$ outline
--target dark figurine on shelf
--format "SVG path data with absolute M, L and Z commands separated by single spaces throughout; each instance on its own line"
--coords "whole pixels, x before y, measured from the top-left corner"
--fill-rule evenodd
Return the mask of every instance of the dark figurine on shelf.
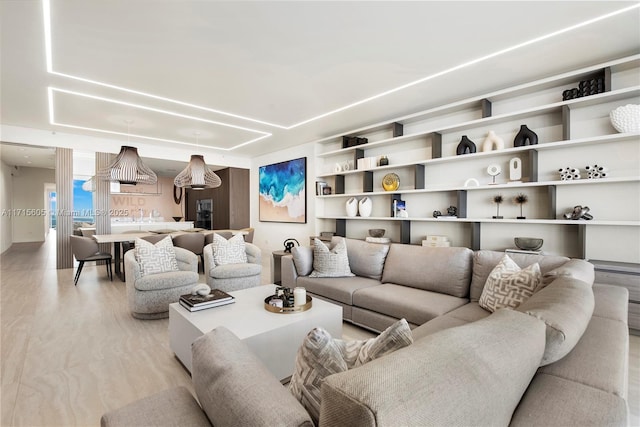
M 528 201 L 528 196 L 525 194 L 521 193 L 514 197 L 514 202 L 520 205 L 520 216 L 516 217 L 516 219 L 526 219 L 526 218 L 523 214 L 523 205 L 527 203 Z
M 461 140 L 458 146 L 457 145 L 456 154 L 459 155 L 468 154 L 477 152 L 477 148 L 474 142 L 469 139 L 466 135 L 463 135 Z
M 590 209 L 588 206 L 581 206 L 579 205 L 574 207 L 573 211 L 564 214 L 564 219 L 578 220 L 582 219 L 587 220 L 592 220 L 593 216 L 589 213 Z
M 293 238 L 289 238 L 284 241 L 284 252 L 287 253 L 291 253 L 291 252 L 295 245 L 300 246 L 299 242 L 295 239 Z
M 448 215 L 451 216 L 457 216 L 457 207 L 451 205 L 447 210 Z
M 500 216 L 499 213 L 499 209 L 500 205 L 504 200 L 504 199 L 502 195 L 497 195 L 493 197 L 493 201 L 497 206 L 497 211 L 496 215 L 491 218 L 496 219 L 503 219 L 503 216 Z
M 514 142 L 514 147 L 518 147 L 530 145 L 534 145 L 538 144 L 538 138 L 537 134 L 528 128 L 526 124 L 521 126 L 519 131 L 515 137 Z

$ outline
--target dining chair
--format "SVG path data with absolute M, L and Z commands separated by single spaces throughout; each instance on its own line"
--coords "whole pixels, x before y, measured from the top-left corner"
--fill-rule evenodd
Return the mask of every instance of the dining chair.
M 203 249 L 205 245 L 205 235 L 201 233 L 184 233 L 186 234 L 174 235 L 172 238 L 174 246 L 186 249 L 192 252 L 197 255 L 200 259 L 202 263 L 204 272 L 204 262 Z
M 109 253 L 101 252 L 98 243 L 93 238 L 74 235 L 70 235 L 72 251 L 74 256 L 79 263 L 79 265 L 74 278 L 74 284 L 76 286 L 85 262 L 92 261 L 106 261 L 107 274 L 112 282 L 112 271 L 111 267 L 112 255 Z

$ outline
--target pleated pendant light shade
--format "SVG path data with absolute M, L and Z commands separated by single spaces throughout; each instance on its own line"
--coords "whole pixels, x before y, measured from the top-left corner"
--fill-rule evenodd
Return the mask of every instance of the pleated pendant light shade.
M 155 184 L 157 181 L 157 176 L 152 170 L 143 163 L 138 154 L 137 148 L 128 146 L 122 146 L 120 152 L 114 160 L 106 169 L 102 170 L 99 174 L 102 179 L 117 182 L 124 185 L 134 185 L 138 183 L 145 184 Z
M 175 186 L 185 188 L 199 189 L 219 187 L 222 183 L 220 177 L 207 166 L 202 155 L 192 155 L 188 166 L 175 177 L 174 182 Z

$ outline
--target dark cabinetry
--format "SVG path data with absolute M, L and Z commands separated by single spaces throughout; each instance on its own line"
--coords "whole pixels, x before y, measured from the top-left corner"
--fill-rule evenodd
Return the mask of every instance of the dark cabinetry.
M 222 179 L 222 184 L 219 188 L 198 190 L 187 189 L 185 194 L 186 212 L 186 220 L 195 222 L 197 219 L 197 200 L 212 199 L 212 229 L 235 229 L 249 227 L 250 223 L 249 206 L 249 169 L 226 168 L 215 172 Z

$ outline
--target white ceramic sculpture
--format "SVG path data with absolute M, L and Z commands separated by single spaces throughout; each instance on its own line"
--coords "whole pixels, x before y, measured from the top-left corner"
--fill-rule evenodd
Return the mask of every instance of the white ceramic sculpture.
M 509 177 L 510 181 L 517 182 L 522 179 L 522 163 L 520 158 L 515 157 L 510 160 L 509 165 Z
M 505 144 L 503 139 L 497 135 L 494 131 L 490 130 L 482 145 L 482 151 L 485 152 L 504 149 Z
M 354 217 L 357 215 L 358 211 L 358 200 L 354 197 L 352 197 L 347 200 L 346 205 L 346 213 L 348 217 Z
M 372 209 L 372 200 L 368 197 L 364 197 L 359 201 L 358 206 L 358 210 L 361 217 L 368 217 L 371 215 Z
M 615 109 L 610 112 L 610 119 L 613 126 L 617 131 L 622 133 L 631 132 L 640 132 L 640 105 L 634 104 L 626 104 L 628 105 L 621 106 Z

